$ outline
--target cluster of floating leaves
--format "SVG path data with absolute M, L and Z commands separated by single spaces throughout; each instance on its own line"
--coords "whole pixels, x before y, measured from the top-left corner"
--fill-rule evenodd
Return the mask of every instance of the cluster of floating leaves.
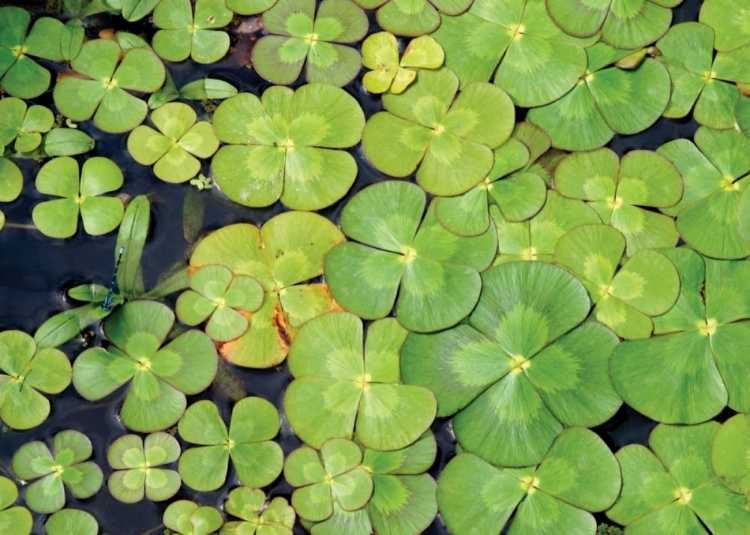
M 105 488 L 121 502 L 170 501 L 184 485 L 200 493 L 233 486 L 221 508 L 181 499 L 168 504 L 162 522 L 172 533 L 290 535 L 297 522 L 314 535 L 417 535 L 440 517 L 455 535 L 597 533 L 596 512 L 633 533 L 750 533 L 750 398 L 747 350 L 750 340 L 750 132 L 750 0 L 704 0 L 699 21 L 671 25 L 675 0 L 63 0 L 64 22 L 14 7 L 0 7 L 0 164 L 0 202 L 15 202 L 24 187 L 17 159 L 37 159 L 36 190 L 47 197 L 33 207 L 33 224 L 44 235 L 63 240 L 82 230 L 93 236 L 117 232 L 115 290 L 91 283 L 68 290 L 80 305 L 49 318 L 32 336 L 19 331 L 0 332 L 0 419 L 9 429 L 34 429 L 48 418 L 51 398 L 71 385 L 89 402 L 122 391 L 119 417 L 128 431 L 109 445 L 107 481 L 86 436 L 70 429 L 23 444 L 13 455 L 11 479 L 0 477 L 0 533 L 29 535 L 34 513 L 46 515 L 46 534 L 96 535 L 100 528 L 91 513 L 65 507 L 68 495 L 84 500 Z M 104 134 L 125 134 L 129 156 L 166 183 L 190 184 L 249 208 L 286 207 L 261 226 L 241 222 L 213 231 L 195 243 L 188 264 L 146 289 L 141 260 L 150 225 L 150 203 L 144 195 L 127 201 L 113 195 L 129 181 L 111 159 L 90 155 L 95 139 L 76 127 L 87 121 Z M 260 94 L 242 93 L 225 81 L 207 78 L 176 87 L 168 68 L 174 62 L 218 63 L 227 55 L 238 23 L 258 33 L 249 66 L 269 84 Z M 292 378 L 283 395 L 283 417 L 268 400 L 239 393 L 229 415 L 199 395 L 224 373 L 224 360 L 239 367 L 272 369 L 286 361 Z M 619 155 L 605 146 L 616 136 L 643 132 L 661 118 L 693 118 L 700 126 L 693 137 Z M 610 420 L 624 403 L 657 422 L 646 445 L 628 445 L 614 453 L 592 429 Z M 154 24 L 152 39 L 119 30 L 86 39 L 87 24 L 101 14 Z M 437 418 L 451 418 L 457 453 L 434 480 L 437 445 L 431 429 Z M 349 198 L 335 223 L 316 213 L 341 201 L 357 182 L 359 159 L 386 177 Z M 80 351 L 71 364 L 63 350 L 82 330 L 100 323 L 107 343 Z M 383 104 L 370 118 L 347 89 L 365 68 L 360 84 Z M 303 445 L 285 457 L 276 439 L 287 425 Z M 291 497 L 267 497 L 264 490 L 282 475 L 293 489 Z M 54 109 L 32 102 L 52 86 L 51 63 L 64 65 L 51 92 Z M 712 420 L 728 408 L 737 413 L 722 424 Z M 173 311 L 162 299 L 181 291 Z M 369 33 L 368 9 L 382 31 Z

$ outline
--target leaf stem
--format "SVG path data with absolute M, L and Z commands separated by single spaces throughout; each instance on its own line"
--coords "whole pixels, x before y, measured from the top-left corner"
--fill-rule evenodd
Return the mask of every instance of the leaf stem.
M 37 230 L 36 226 L 32 224 L 10 223 L 5 223 L 4 227 L 7 228 L 16 228 L 20 229 Z
M 148 530 L 145 532 L 140 535 L 149 535 L 157 532 L 165 527 L 164 524 L 160 524 L 160 525 Z

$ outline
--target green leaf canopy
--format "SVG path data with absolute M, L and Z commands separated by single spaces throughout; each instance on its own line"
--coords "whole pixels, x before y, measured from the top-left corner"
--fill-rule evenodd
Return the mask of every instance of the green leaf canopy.
M 207 400 L 197 402 L 190 406 L 180 421 L 178 428 L 181 439 L 199 446 L 184 451 L 179 462 L 179 471 L 185 484 L 200 492 L 216 490 L 225 483 L 230 459 L 233 464 L 240 483 L 253 488 L 261 488 L 273 482 L 281 473 L 283 462 L 282 448 L 272 439 L 279 433 L 280 423 L 278 411 L 271 403 L 259 397 L 248 397 L 239 401 L 232 410 L 230 425 L 228 430 L 214 403 Z
M 214 31 L 227 25 L 232 21 L 233 13 L 226 6 L 223 0 L 196 0 L 194 7 L 190 0 L 161 0 L 156 6 L 153 13 L 153 22 L 160 29 L 154 34 L 152 43 L 155 52 L 166 61 L 179 62 L 185 60 L 189 57 L 199 64 L 210 64 L 219 61 L 228 51 L 230 43 L 229 35 L 222 31 Z
M 50 411 L 50 402 L 42 394 L 59 394 L 70 384 L 72 375 L 71 366 L 66 355 L 57 349 L 45 347 L 39 348 L 32 337 L 21 331 L 5 331 L 0 334 L 0 399 L 0 419 L 7 426 L 14 429 L 24 430 L 38 426 L 45 421 Z
M 73 382 L 78 392 L 87 400 L 99 400 L 130 382 L 121 413 L 123 423 L 130 429 L 146 433 L 165 429 L 177 423 L 186 408 L 186 395 L 198 394 L 208 387 L 216 374 L 217 356 L 213 343 L 207 335 L 195 330 L 187 331 L 162 347 L 174 324 L 174 315 L 166 305 L 153 301 L 138 300 L 127 303 L 115 311 L 104 323 L 104 332 L 112 345 L 107 349 L 99 347 L 86 350 L 76 360 L 73 366 Z
M 665 110 L 670 100 L 671 88 L 670 76 L 666 68 L 655 60 L 648 58 L 635 69 L 625 70 L 612 65 L 633 51 L 614 49 L 601 42 L 586 49 L 588 57 L 588 68 L 572 90 L 560 99 L 541 107 L 530 110 L 526 119 L 547 131 L 555 148 L 573 151 L 592 150 L 603 146 L 611 140 L 615 133 L 628 135 L 641 132 L 656 122 Z
M 68 535 L 72 534 L 81 535 L 97 535 L 99 532 L 99 526 L 95 518 L 89 513 L 85 511 L 76 509 L 65 509 L 52 514 L 46 521 L 44 527 L 46 535 Z
M 323 83 L 341 87 L 353 80 L 361 69 L 361 57 L 359 51 L 345 44 L 354 44 L 364 37 L 368 28 L 368 20 L 363 10 L 349 0 L 324 0 L 318 4 L 315 0 L 280 0 L 272 7 L 263 13 L 263 27 L 270 34 L 261 38 L 252 48 L 252 64 L 259 75 L 273 84 L 289 85 L 296 81 L 305 65 L 305 78 L 308 83 Z
M 71 63 L 71 67 L 77 72 L 73 75 L 63 77 L 55 86 L 53 94 L 55 105 L 62 114 L 77 122 L 93 119 L 98 128 L 109 133 L 121 133 L 130 131 L 141 123 L 147 115 L 147 106 L 145 101 L 135 96 L 131 92 L 151 93 L 159 89 L 165 81 L 165 68 L 160 59 L 148 48 L 134 48 L 123 51 L 116 42 L 102 39 L 85 42 L 80 53 Z
M 7 478 L 0 476 L 0 531 L 5 534 L 10 535 L 30 535 L 33 525 L 33 519 L 29 511 L 24 507 L 14 506 L 18 498 L 18 490 L 14 482 Z
M 652 432 L 649 438 L 650 449 L 640 445 L 628 445 L 618 451 L 616 457 L 621 467 L 623 481 L 622 492 L 617 502 L 606 514 L 609 518 L 627 528 L 628 534 L 638 535 L 659 532 L 679 534 L 744 533 L 750 531 L 750 515 L 745 506 L 745 498 L 728 490 L 718 481 L 711 467 L 711 449 L 712 439 L 720 425 L 714 421 L 694 426 L 675 426 L 660 424 Z
M 379 32 L 369 36 L 362 44 L 363 65 L 372 71 L 364 75 L 362 82 L 367 91 L 377 94 L 389 91 L 395 94 L 401 93 L 415 80 L 420 69 L 437 69 L 443 65 L 444 53 L 439 44 L 431 36 L 421 36 L 411 41 L 399 60 L 399 46 L 395 36 L 387 32 Z
M 436 401 L 429 389 L 401 384 L 399 353 L 408 332 L 393 317 L 371 323 L 365 344 L 362 321 L 354 315 L 346 313 L 330 313 L 309 321 L 297 334 L 289 355 L 289 369 L 295 380 L 287 387 L 284 399 L 284 411 L 291 427 L 304 442 L 318 449 L 330 438 L 351 438 L 355 432 L 359 442 L 367 447 L 379 450 L 394 450 L 403 448 L 414 442 L 428 429 L 435 417 Z
M 44 194 L 60 197 L 60 199 L 41 202 L 35 206 L 32 215 L 34 223 L 41 233 L 54 238 L 70 238 L 77 232 L 79 216 L 82 220 L 85 232 L 91 235 L 100 235 L 108 233 L 117 228 L 124 216 L 124 205 L 120 198 L 101 195 L 119 189 L 123 184 L 123 173 L 112 160 L 101 157 L 93 157 L 85 161 L 79 172 L 79 163 L 73 158 L 65 156 L 51 160 L 42 167 L 37 175 L 35 184 L 38 191 Z
M 660 422 L 687 424 L 703 422 L 717 415 L 728 405 L 736 411 L 750 412 L 750 399 L 744 379 L 750 371 L 745 352 L 741 349 L 750 336 L 750 303 L 744 294 L 734 291 L 750 283 L 750 261 L 723 261 L 704 258 L 687 248 L 663 251 L 679 270 L 681 285 L 679 297 L 674 307 L 664 315 L 654 318 L 654 332 L 657 336 L 648 339 L 623 343 L 613 353 L 611 367 L 613 383 L 626 402 L 640 412 Z
M 750 0 L 704 0 L 701 6 L 699 17 L 699 21 L 711 27 L 716 32 L 716 41 L 714 45 L 717 51 L 730 51 L 750 43 L 750 35 L 746 28 L 746 14 L 750 8 Z
M 595 434 L 587 429 L 572 427 L 563 431 L 537 466 L 513 469 L 497 467 L 470 453 L 461 453 L 449 462 L 440 477 L 437 494 L 440 513 L 448 528 L 456 535 L 495 535 L 510 525 L 508 533 L 527 534 L 557 533 L 574 534 L 594 534 L 597 523 L 591 513 L 604 511 L 614 503 L 620 491 L 621 479 L 617 462 L 605 443 Z
M 341 216 L 342 231 L 353 240 L 339 245 L 330 252 L 326 259 L 325 274 L 333 296 L 343 308 L 365 319 L 375 319 L 387 316 L 396 304 L 396 319 L 407 329 L 421 332 L 434 331 L 453 326 L 469 314 L 478 300 L 481 287 L 480 273 L 490 265 L 496 250 L 496 240 L 493 227 L 478 237 L 459 237 L 446 230 L 436 221 L 434 203 L 425 211 L 425 194 L 417 185 L 399 181 L 387 181 L 370 186 L 355 195 L 345 207 Z
M 418 36 L 432 32 L 441 24 L 441 13 L 449 15 L 457 15 L 465 11 L 470 7 L 472 0 L 355 0 L 359 5 L 366 9 L 377 9 L 376 14 L 378 25 L 387 31 L 397 35 L 410 36 Z
M 386 111 L 377 113 L 368 120 L 363 132 L 363 147 L 368 158 L 379 171 L 394 177 L 405 177 L 415 172 L 418 184 L 431 194 L 448 196 L 462 194 L 482 181 L 493 167 L 493 150 L 508 140 L 513 130 L 515 111 L 511 100 L 503 90 L 489 83 L 476 83 L 466 87 L 457 96 L 459 80 L 451 70 L 444 68 L 435 71 L 425 70 L 412 85 L 401 94 L 384 94 L 383 105 Z
M 280 199 L 285 206 L 298 210 L 317 210 L 329 206 L 343 197 L 353 184 L 357 174 L 357 165 L 352 155 L 342 150 L 354 146 L 360 141 L 365 121 L 361 108 L 355 99 L 343 90 L 326 84 L 310 83 L 295 91 L 289 88 L 277 86 L 267 89 L 260 98 L 248 93 L 243 93 L 225 100 L 215 112 L 213 126 L 219 140 L 230 145 L 221 148 L 212 160 L 212 171 L 218 185 L 230 199 L 245 206 L 258 207 L 268 206 Z
M 56 434 L 53 438 L 51 451 L 43 442 L 36 441 L 27 443 L 17 449 L 12 459 L 12 468 L 15 475 L 20 479 L 33 482 L 25 489 L 25 501 L 29 508 L 38 513 L 52 513 L 61 509 L 65 504 L 65 487 L 75 498 L 84 499 L 91 497 L 102 487 L 103 475 L 98 465 L 88 460 L 92 454 L 92 443 L 86 436 L 74 430 L 66 430 Z
M 323 274 L 324 259 L 333 246 L 344 241 L 344 235 L 330 221 L 316 214 L 301 212 L 290 212 L 276 216 L 265 223 L 261 229 L 249 224 L 238 224 L 227 226 L 209 235 L 200 241 L 190 259 L 190 271 L 204 266 L 220 264 L 230 269 L 233 275 L 252 277 L 259 282 L 265 293 L 262 307 L 249 318 L 250 326 L 243 336 L 221 346 L 220 352 L 229 361 L 242 367 L 269 368 L 277 365 L 285 359 L 298 329 L 306 322 L 337 307 L 324 283 L 305 283 Z
M 622 233 L 627 243 L 626 255 L 630 256 L 642 249 L 673 247 L 678 242 L 678 235 L 673 218 L 646 209 L 672 207 L 681 200 L 683 187 L 679 171 L 668 159 L 654 152 L 641 150 L 631 151 L 620 160 L 614 151 L 605 148 L 589 152 L 574 153 L 563 159 L 556 168 L 554 178 L 556 188 L 564 196 L 584 200 L 597 212 L 603 222 L 610 225 Z
M 194 502 L 186 500 L 178 500 L 170 504 L 164 512 L 163 519 L 163 524 L 173 532 L 178 535 L 209 535 L 216 532 L 222 527 L 224 520 L 221 513 L 215 507 L 207 506 L 200 506 Z
M 292 535 L 296 517 L 295 512 L 284 497 L 275 497 L 267 504 L 265 495 L 262 490 L 245 487 L 237 487 L 230 492 L 224 506 L 227 513 L 242 520 L 226 522 L 218 535 Z
M 34 105 L 29 108 L 23 100 L 11 97 L 0 100 L 0 149 L 7 147 L 14 141 L 13 150 L 20 153 L 30 152 L 36 149 L 42 143 L 42 135 L 52 128 L 54 121 L 54 117 L 51 111 L 44 106 Z
M 454 415 L 454 432 L 462 448 L 500 466 L 520 467 L 540 463 L 564 425 L 595 426 L 609 420 L 622 403 L 609 381 L 609 357 L 619 341 L 613 333 L 601 325 L 591 322 L 581 324 L 588 315 L 591 305 L 585 288 L 573 275 L 559 267 L 539 262 L 513 262 L 491 268 L 484 273 L 482 296 L 467 323 L 437 334 L 409 334 L 402 350 L 401 368 L 405 384 L 429 386 L 438 400 L 438 416 Z

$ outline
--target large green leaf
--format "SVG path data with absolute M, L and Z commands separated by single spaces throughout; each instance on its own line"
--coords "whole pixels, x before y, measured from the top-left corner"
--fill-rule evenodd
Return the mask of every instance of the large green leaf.
M 715 48 L 719 51 L 729 51 L 750 43 L 750 37 L 744 25 L 746 9 L 750 8 L 750 3 L 746 0 L 735 1 L 731 0 L 707 0 L 702 3 L 699 18 L 700 22 L 712 27 L 716 34 Z

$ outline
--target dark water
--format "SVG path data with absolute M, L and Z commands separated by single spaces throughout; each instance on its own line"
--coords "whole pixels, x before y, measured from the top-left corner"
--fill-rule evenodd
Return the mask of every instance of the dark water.
M 52 240 L 33 230 L 6 227 L 0 234 L 0 330 L 18 329 L 31 333 L 51 315 L 72 305 L 65 300 L 65 290 L 84 281 L 108 285 L 111 275 L 116 235 L 92 237 L 81 232 L 69 240 Z M 133 162 L 126 149 L 127 134 L 112 135 L 100 133 L 90 122 L 79 126 L 96 139 L 96 149 L 87 156 L 100 155 L 111 159 L 124 171 L 125 183 L 121 191 L 129 195 L 148 194 L 152 202 L 152 231 L 144 252 L 144 269 L 147 287 L 153 285 L 161 274 L 176 263 L 186 261 L 191 247 L 183 235 L 182 211 L 185 194 L 193 188 L 187 185 L 170 185 L 155 178 L 150 169 Z M 48 440 L 61 429 L 75 429 L 85 433 L 94 443 L 94 459 L 108 476 L 107 449 L 112 440 L 128 432 L 116 417 L 124 392 L 118 392 L 97 403 L 84 402 L 71 386 L 61 395 L 52 397 L 53 408 L 49 419 L 41 427 L 25 432 L 10 431 L 0 434 L 0 469 L 8 473 L 11 457 L 17 448 L 30 440 Z M 147 501 L 134 505 L 121 504 L 110 495 L 105 485 L 95 497 L 81 501 L 68 496 L 67 505 L 87 510 L 98 519 L 102 532 L 111 535 L 139 535 L 147 532 L 160 533 L 161 519 L 166 505 Z M 248 69 L 237 67 L 237 58 L 231 56 L 219 63 L 206 67 L 186 62 L 182 64 L 166 64 L 177 86 L 209 75 L 232 83 L 242 91 L 259 94 L 270 85 Z M 246 208 L 229 201 L 216 189 L 198 194 L 205 208 L 202 234 L 232 223 L 247 222 L 261 224 L 283 210 L 279 204 L 264 210 Z M 609 146 L 621 154 L 633 149 L 654 150 L 667 141 L 678 138 L 691 138 L 697 126 L 693 120 L 677 121 L 663 118 L 646 132 L 633 136 L 616 136 Z M 611 421 L 596 430 L 614 450 L 631 443 L 645 443 L 654 423 L 626 406 Z M 238 378 L 248 394 L 264 397 L 280 408 L 284 389 L 291 379 L 285 365 L 277 369 L 259 371 L 226 366 Z M 16 202 L 1 205 L 9 223 L 30 224 L 33 206 L 44 197 L 37 193 L 33 183 L 40 164 L 29 160 L 20 160 L 25 179 L 23 194 Z M 368 164 L 360 148 L 353 152 L 359 166 L 357 182 L 347 197 L 321 213 L 335 221 L 347 200 L 357 191 L 369 184 L 386 178 Z M 453 455 L 453 441 L 448 420 L 441 420 L 432 425 L 439 442 L 439 454 L 432 472 L 435 477 Z M 183 487 L 176 497 L 219 506 L 236 482 L 231 470 L 227 485 L 213 493 L 197 493 Z M 366 94 L 358 80 L 346 88 L 360 103 L 368 117 L 380 109 L 379 99 Z M 697 20 L 701 0 L 686 0 L 674 13 L 674 23 Z M 233 403 L 214 387 L 192 400 L 211 397 L 218 405 L 226 419 Z M 300 444 L 285 422 L 278 440 L 288 454 Z M 267 491 L 270 496 L 291 494 L 291 490 L 281 476 Z M 148 36 L 154 31 L 146 22 L 128 26 L 128 30 Z M 63 348 L 72 359 L 82 350 L 81 341 L 73 341 Z M 425 532 L 430 535 L 448 534 L 439 519 Z M 51 90 L 36 101 L 52 106 Z M 42 533 L 43 516 L 36 515 L 35 533 Z M 106 17 L 100 17 L 101 27 L 111 27 L 112 21 Z M 0 2 L 4 4 L 39 6 L 28 2 Z M 199 116 L 206 114 L 199 104 L 194 104 Z M 210 165 L 206 161 L 203 171 L 207 174 Z

